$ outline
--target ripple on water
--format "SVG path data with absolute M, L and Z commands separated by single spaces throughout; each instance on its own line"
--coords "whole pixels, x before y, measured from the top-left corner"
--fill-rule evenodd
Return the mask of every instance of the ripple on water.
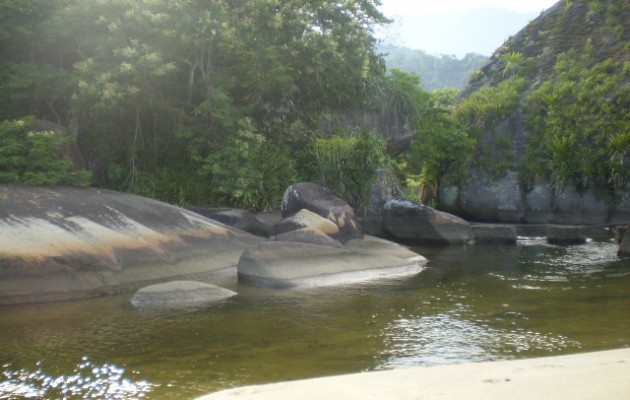
M 579 348 L 580 344 L 563 336 L 547 334 L 520 329 L 499 329 L 490 326 L 456 318 L 447 314 L 415 318 L 399 319 L 386 328 L 384 334 L 388 349 L 380 355 L 384 360 L 378 369 L 387 369 L 405 367 L 439 365 L 486 361 L 506 358 L 506 353 L 518 353 L 526 351 L 555 351 L 570 348 Z

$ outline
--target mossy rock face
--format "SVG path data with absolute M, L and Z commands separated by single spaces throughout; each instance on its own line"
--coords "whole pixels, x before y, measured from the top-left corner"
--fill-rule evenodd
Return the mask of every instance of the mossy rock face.
M 470 166 L 470 171 L 481 171 L 490 178 L 487 192 L 493 187 L 503 185 L 504 177 L 517 170 L 517 187 L 521 188 L 525 209 L 520 219 L 516 213 L 508 218 L 496 207 L 494 217 L 490 209 L 461 210 L 466 214 L 487 221 L 576 224 L 609 223 L 627 222 L 630 214 L 622 199 L 630 190 L 630 174 L 627 166 L 630 159 L 630 137 L 627 132 L 628 88 L 630 84 L 628 69 L 630 34 L 626 24 L 630 19 L 630 8 L 625 0 L 594 1 L 586 0 L 560 0 L 499 47 L 486 64 L 473 76 L 461 95 L 454 114 L 465 132 L 476 141 L 475 159 Z M 477 177 L 472 173 L 460 189 L 476 184 Z M 545 186 L 553 190 L 553 196 L 538 189 Z M 592 196 L 590 192 L 606 192 L 606 196 Z M 570 193 L 572 185 L 579 188 L 575 194 Z M 486 193 L 476 197 L 483 203 Z M 450 206 L 446 195 L 442 195 L 444 203 Z
M 0 305 L 77 299 L 132 291 L 147 284 L 187 276 L 202 276 L 209 277 L 235 273 L 235 266 L 243 250 L 263 240 L 245 232 L 218 223 L 177 207 L 138 196 L 105 190 L 62 187 L 31 187 L 0 184 Z

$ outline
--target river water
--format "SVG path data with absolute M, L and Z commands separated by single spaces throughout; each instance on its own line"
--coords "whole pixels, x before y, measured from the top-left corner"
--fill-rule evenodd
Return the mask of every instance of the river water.
M 543 240 L 528 239 L 513 245 L 486 245 L 416 248 L 431 261 L 418 276 L 391 281 L 344 287 L 291 291 L 255 289 L 227 281 L 219 284 L 239 291 L 239 295 L 218 305 L 179 312 L 148 312 L 132 309 L 127 295 L 76 302 L 0 308 L 0 399 L 91 399 L 190 399 L 206 393 L 236 386 L 355 372 L 574 353 L 630 346 L 630 260 L 616 257 L 617 246 L 611 242 L 591 242 L 581 246 L 562 247 L 549 245 Z

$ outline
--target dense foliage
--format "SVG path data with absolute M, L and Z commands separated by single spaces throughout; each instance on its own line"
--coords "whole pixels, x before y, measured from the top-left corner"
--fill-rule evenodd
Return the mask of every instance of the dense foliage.
M 278 188 L 295 178 L 290 154 L 317 137 L 321 123 L 350 110 L 377 105 L 386 67 L 374 50 L 373 27 L 387 20 L 377 11 L 378 0 L 349 1 L 309 0 L 204 1 L 198 0 L 59 0 L 18 0 L 0 2 L 0 121 L 33 115 L 76 128 L 78 143 L 94 175 L 94 184 L 155 196 L 171 202 L 221 203 L 252 208 L 266 207 L 274 202 Z
M 391 162 L 386 152 L 387 144 L 383 137 L 374 133 L 362 132 L 361 134 L 349 137 L 338 136 L 327 139 L 321 138 L 314 140 L 304 151 L 302 155 L 302 167 L 304 176 L 309 176 L 310 180 L 328 188 L 345 200 L 361 215 L 369 211 L 371 206 L 371 193 L 375 178 L 374 172 L 379 168 L 387 167 Z
M 61 132 L 45 131 L 34 131 L 30 130 L 31 119 L 4 121 L 0 123 L 0 183 L 21 183 L 35 185 L 52 185 L 61 184 L 83 186 L 88 185 L 91 177 L 89 172 L 75 168 L 73 161 L 68 152 L 64 152 L 73 142 L 73 138 Z

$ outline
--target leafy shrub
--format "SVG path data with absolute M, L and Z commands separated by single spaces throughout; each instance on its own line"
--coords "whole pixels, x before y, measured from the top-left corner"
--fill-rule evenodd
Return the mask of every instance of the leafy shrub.
M 370 209 L 372 188 L 374 183 L 376 170 L 389 164 L 390 160 L 386 153 L 387 143 L 383 137 L 374 133 L 364 132 L 357 135 L 349 137 L 336 136 L 328 139 L 324 138 L 317 139 L 310 143 L 301 155 L 302 161 L 301 165 L 305 179 L 326 187 L 348 202 L 360 214 L 364 214 Z
M 60 184 L 82 186 L 90 185 L 91 175 L 88 171 L 75 169 L 72 159 L 68 156 L 61 155 L 65 147 L 73 143 L 74 138 L 64 133 L 48 131 L 35 132 L 29 129 L 33 118 L 25 118 L 20 120 L 4 121 L 0 124 L 0 183 L 15 183 L 31 185 L 55 185 Z
M 214 146 L 207 156 L 198 159 L 201 166 L 198 172 L 198 176 L 209 179 L 206 185 L 211 185 L 218 202 L 224 205 L 255 211 L 278 207 L 285 188 L 297 181 L 297 173 L 293 162 L 286 147 L 278 143 L 271 142 L 263 135 L 257 132 L 251 119 L 245 118 L 240 121 L 238 130 L 234 133 L 227 136 L 225 142 Z

